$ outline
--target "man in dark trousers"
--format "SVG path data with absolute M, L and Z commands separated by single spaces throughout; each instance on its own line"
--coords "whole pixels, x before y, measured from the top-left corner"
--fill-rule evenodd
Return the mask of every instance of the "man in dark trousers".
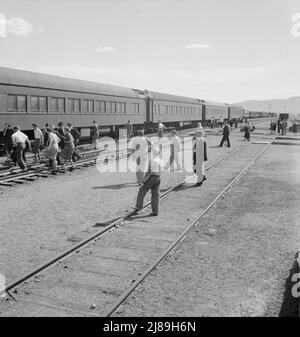
M 4 147 L 7 157 L 9 157 L 12 152 L 12 139 L 11 137 L 13 133 L 14 133 L 12 128 L 11 128 L 10 124 L 6 123 L 5 122 L 5 126 L 3 134 L 4 140 Z
M 96 121 L 93 121 L 93 125 L 92 129 L 93 133 L 92 138 L 92 144 L 94 147 L 94 149 L 97 149 L 97 144 L 99 136 L 99 129 L 98 125 Z
M 223 136 L 220 144 L 219 147 L 222 147 L 225 140 L 227 143 L 227 147 L 230 147 L 230 143 L 229 136 L 230 133 L 229 128 L 226 121 L 224 121 L 223 134 Z

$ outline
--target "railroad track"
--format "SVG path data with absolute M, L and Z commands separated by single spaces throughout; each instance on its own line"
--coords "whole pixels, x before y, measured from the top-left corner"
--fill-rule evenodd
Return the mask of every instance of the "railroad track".
M 119 294 L 117 300 L 111 301 L 107 303 L 104 312 L 102 309 L 101 314 L 105 316 L 111 316 L 134 290 L 149 274 L 186 236 L 199 222 L 201 219 L 248 169 L 254 162 L 267 148 L 271 142 L 265 144 L 255 145 L 260 147 L 259 152 L 255 151 L 255 155 L 245 159 L 246 163 L 222 190 L 205 208 L 180 235 L 177 235 L 175 240 L 157 257 L 152 262 L 142 273 L 139 273 L 137 278 Z M 116 233 L 115 229 L 120 228 L 124 228 L 128 221 L 132 216 L 132 212 L 116 219 L 111 223 L 71 248 L 25 275 L 7 286 L 1 290 L 0 294 L 4 292 L 8 293 L 11 297 L 15 299 L 16 294 L 12 294 L 16 287 L 19 287 L 34 277 L 38 277 L 41 272 L 43 273 L 49 269 L 64 263 L 69 258 L 75 258 L 76 254 L 81 252 L 83 248 L 91 247 L 89 246 L 96 243 L 97 240 L 105 238 L 112 230 Z M 242 145 L 231 153 L 218 160 L 206 168 L 206 172 L 217 167 L 222 163 L 226 162 L 230 158 L 236 154 L 240 153 L 244 146 Z M 185 184 L 189 182 L 194 177 L 189 177 L 189 178 L 164 192 L 161 196 L 162 199 L 181 188 Z M 80 310 L 74 311 L 78 314 L 83 314 L 93 315 L 93 307 L 91 306 L 91 311 L 87 313 L 87 312 Z M 148 202 L 143 209 L 144 210 L 150 206 Z M 68 308 L 65 308 L 68 312 Z
M 51 170 L 47 170 L 47 163 L 30 163 L 28 166 L 28 171 L 23 172 L 19 169 L 10 168 L 1 170 L 0 173 L 0 186 L 12 187 L 17 184 L 23 184 L 29 181 L 31 182 L 36 180 L 41 177 L 46 178 L 51 174 Z M 81 159 L 74 163 L 74 167 L 78 168 L 91 166 L 95 164 L 97 160 L 108 159 L 106 160 L 114 159 L 118 159 L 124 155 L 128 155 L 132 152 L 126 148 L 128 146 L 123 146 L 118 149 L 116 154 L 114 150 L 108 151 L 104 149 L 93 149 L 87 148 L 90 150 L 80 152 L 82 159 Z M 182 130 L 182 134 L 193 131 L 193 129 Z M 67 164 L 63 166 L 67 169 L 71 168 L 71 164 Z M 59 170 L 60 173 L 65 173 L 65 170 Z M 100 153 L 103 153 L 103 155 L 99 156 Z

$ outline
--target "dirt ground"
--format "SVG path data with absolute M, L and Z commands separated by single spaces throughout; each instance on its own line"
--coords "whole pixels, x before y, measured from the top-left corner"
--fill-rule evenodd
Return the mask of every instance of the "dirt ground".
M 292 297 L 291 292 L 292 284 L 291 277 L 299 271 L 296 259 L 300 246 L 299 206 L 300 198 L 299 190 L 300 184 L 300 164 L 299 147 L 293 146 L 271 145 L 267 151 L 227 194 L 206 215 L 199 224 L 186 238 L 174 253 L 166 258 L 135 291 L 115 314 L 117 316 L 296 316 L 298 312 L 298 299 Z
M 0 233 L 0 271 L 6 278 L 6 282 L 10 282 L 20 276 L 74 245 L 98 229 L 94 224 L 108 221 L 124 214 L 126 210 L 131 210 L 130 205 L 134 205 L 138 189 L 135 174 L 130 172 L 124 173 L 101 173 L 94 167 L 78 170 L 54 177 L 42 178 L 35 182 L 24 185 L 18 185 L 12 188 L 3 188 L 4 192 L 0 196 L 1 210 Z M 225 148 L 214 148 L 220 142 L 220 136 L 207 136 L 210 162 L 225 155 L 229 150 Z M 185 179 L 183 173 L 173 173 L 163 175 L 161 190 L 163 191 Z M 236 136 L 232 135 L 232 151 L 238 146 L 242 144 L 242 135 L 238 131 Z M 108 165 L 114 165 L 114 161 Z

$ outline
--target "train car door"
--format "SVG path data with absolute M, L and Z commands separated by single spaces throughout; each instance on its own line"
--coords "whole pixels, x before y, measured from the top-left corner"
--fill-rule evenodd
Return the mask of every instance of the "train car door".
M 146 123 L 149 124 L 153 122 L 153 100 L 149 97 L 147 97 L 146 100 Z
M 205 117 L 206 113 L 206 107 L 204 103 L 202 106 L 202 121 L 205 121 L 206 115 Z

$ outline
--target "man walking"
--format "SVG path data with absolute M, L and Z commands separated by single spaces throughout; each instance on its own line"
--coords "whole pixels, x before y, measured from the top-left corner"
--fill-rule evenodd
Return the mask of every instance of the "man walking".
M 73 127 L 71 123 L 67 123 L 67 127 L 68 126 L 70 130 L 70 134 L 71 134 L 74 140 L 74 150 L 72 156 L 72 160 L 75 161 L 79 160 L 81 157 L 76 149 L 78 143 L 81 135 L 77 129 Z
M 230 133 L 229 128 L 226 121 L 224 121 L 223 134 L 223 136 L 220 144 L 219 147 L 222 147 L 225 140 L 227 143 L 227 147 L 230 147 L 230 143 L 229 136 Z
M 13 130 L 8 123 L 5 123 L 5 127 L 3 132 L 4 142 L 4 149 L 8 158 L 10 157 L 12 150 L 12 139 L 11 137 L 13 133 Z
M 129 119 L 126 125 L 127 135 L 127 140 L 129 141 L 131 137 L 133 131 L 133 127 L 130 121 Z
M 97 124 L 96 121 L 93 121 L 93 127 L 92 131 L 93 129 L 92 144 L 94 145 L 94 149 L 98 148 L 97 147 L 97 143 L 99 135 L 99 129 Z
M 158 216 L 159 196 L 159 191 L 161 182 L 160 177 L 162 166 L 162 161 L 160 158 L 160 152 L 159 148 L 155 146 L 152 150 L 152 160 L 150 161 L 148 171 L 145 176 L 143 185 L 140 188 L 138 193 L 137 200 L 135 208 L 135 212 L 131 215 L 134 215 L 143 208 L 143 204 L 144 198 L 147 192 L 151 189 L 151 203 L 152 211 L 151 216 Z
M 12 142 L 14 147 L 16 147 L 16 155 L 17 161 L 22 171 L 26 171 L 27 169 L 23 156 L 26 149 L 26 142 L 28 145 L 29 151 L 31 151 L 31 145 L 27 135 L 26 135 L 22 132 L 20 130 L 19 126 L 14 126 L 13 129 Z

